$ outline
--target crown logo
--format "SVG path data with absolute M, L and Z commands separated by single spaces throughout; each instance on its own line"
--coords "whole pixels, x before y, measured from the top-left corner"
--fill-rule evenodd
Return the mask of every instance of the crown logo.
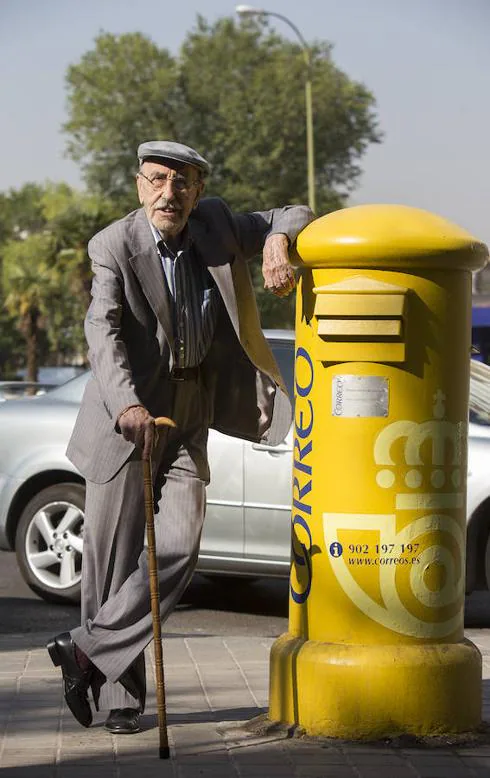
M 397 480 L 403 479 L 403 488 L 410 490 L 396 493 L 396 508 L 403 510 L 442 509 L 459 508 L 463 506 L 463 493 L 460 489 L 462 482 L 462 469 L 465 440 L 465 423 L 451 423 L 445 419 L 446 407 L 446 397 L 440 389 L 433 395 L 433 419 L 420 423 L 407 420 L 400 420 L 385 427 L 377 437 L 374 446 L 374 461 L 380 468 L 377 473 L 376 480 L 379 487 L 385 489 L 402 486 Z M 392 454 L 392 449 L 396 441 L 404 441 L 403 451 L 404 461 L 396 463 Z M 424 461 L 422 451 L 427 452 L 429 446 L 431 451 L 430 461 Z

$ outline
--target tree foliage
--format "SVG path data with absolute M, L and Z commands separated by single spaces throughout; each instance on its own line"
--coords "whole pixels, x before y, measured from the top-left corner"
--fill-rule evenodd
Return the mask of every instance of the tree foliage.
M 307 201 L 304 102 L 305 62 L 303 48 L 272 33 L 264 20 L 237 23 L 226 17 L 211 25 L 199 16 L 195 28 L 188 35 L 176 58 L 140 33 L 117 36 L 105 32 L 96 39 L 94 48 L 68 69 L 67 78 L 69 119 L 63 128 L 69 137 L 68 154 L 81 165 L 87 183 L 126 208 L 136 205 L 132 175 L 136 166 L 136 148 L 141 141 L 168 137 L 195 147 L 208 158 L 214 167 L 207 192 L 221 195 L 235 210 L 262 209 L 285 203 Z M 341 205 L 359 177 L 359 161 L 368 144 L 379 140 L 373 97 L 364 86 L 349 79 L 332 61 L 330 43 L 322 42 L 312 44 L 312 71 L 318 212 L 322 213 Z
M 223 197 L 235 211 L 267 209 L 281 204 L 307 202 L 306 132 L 305 127 L 305 61 L 303 48 L 271 32 L 265 18 L 238 23 L 227 17 L 210 24 L 200 16 L 175 57 L 139 32 L 118 36 L 103 32 L 95 41 L 95 46 L 67 71 L 68 108 L 69 118 L 63 127 L 68 137 L 68 154 L 80 164 L 88 187 L 110 199 L 122 213 L 137 206 L 134 183 L 137 145 L 145 140 L 165 138 L 183 142 L 198 149 L 213 165 L 206 193 Z M 373 96 L 365 86 L 348 78 L 333 62 L 331 44 L 318 41 L 311 46 L 311 73 L 314 113 L 315 165 L 318 214 L 341 207 L 359 178 L 361 157 L 369 144 L 380 141 Z M 263 292 L 260 268 L 252 269 L 264 326 L 291 325 L 293 305 Z
M 5 324 L 23 335 L 24 347 L 20 351 L 18 338 L 10 337 L 9 342 L 15 349 L 17 366 L 26 363 L 29 380 L 36 380 L 39 360 L 57 364 L 70 363 L 84 357 L 86 347 L 83 330 L 83 320 L 89 303 L 91 279 L 90 264 L 86 249 L 88 241 L 92 235 L 116 217 L 113 205 L 97 196 L 78 192 L 65 184 L 49 185 L 34 188 L 30 185 L 0 200 L 0 224 L 8 225 L 5 231 L 6 238 L 0 248 L 2 266 L 1 283 Z M 12 372 L 12 353 L 9 364 L 0 366 Z M 31 208 L 31 216 L 23 210 Z M 35 204 L 29 198 L 35 198 Z
M 34 183 L 29 183 L 19 189 L 0 194 L 0 377 L 7 379 L 15 378 L 17 369 L 25 363 L 25 339 L 21 331 L 19 310 L 8 309 L 5 303 L 5 279 L 3 279 L 4 249 L 6 244 L 10 241 L 19 241 L 26 237 L 31 231 L 42 230 L 45 223 L 41 201 L 44 190 L 42 186 Z
M 16 378 L 18 367 L 24 363 L 23 355 L 25 350 L 23 337 L 17 326 L 17 318 L 8 312 L 5 307 L 2 294 L 0 294 L 0 380 L 12 380 Z
M 12 315 L 18 317 L 19 328 L 25 338 L 26 348 L 27 379 L 34 382 L 37 378 L 40 333 L 43 329 L 42 318 L 47 314 L 49 302 L 55 290 L 55 276 L 52 259 L 55 248 L 52 234 L 42 231 L 24 237 L 20 240 L 13 239 L 7 242 L 3 250 L 3 286 L 6 292 L 5 305 L 8 312 Z
M 42 199 L 44 192 L 44 187 L 35 183 L 28 183 L 17 190 L 11 190 L 6 193 L 0 193 L 0 245 L 12 237 L 19 237 L 23 234 L 42 229 L 45 223 L 45 217 L 43 211 Z
M 123 209 L 137 205 L 134 189 L 134 174 L 137 167 L 135 152 L 137 146 L 155 132 L 159 135 L 174 136 L 178 128 L 172 124 L 178 110 L 173 104 L 177 75 L 174 62 L 170 54 L 139 33 L 118 35 L 102 34 L 96 40 L 95 49 L 86 53 L 78 65 L 70 67 L 67 72 L 69 121 L 63 126 L 70 138 L 67 149 L 70 157 L 81 164 L 89 191 L 100 191 Z
M 307 201 L 306 148 L 304 102 L 305 61 L 302 47 L 272 32 L 265 17 L 238 23 L 228 17 L 211 24 L 199 16 L 176 57 L 139 32 L 117 36 L 105 32 L 98 36 L 92 49 L 67 70 L 68 122 L 63 126 L 68 138 L 68 153 L 81 167 L 89 193 L 78 192 L 64 184 L 28 184 L 16 191 L 0 194 L 0 371 L 3 376 L 27 361 L 31 380 L 35 378 L 38 359 L 57 364 L 85 357 L 83 321 L 89 301 L 91 275 L 86 246 L 92 235 L 111 221 L 138 205 L 134 182 L 137 146 L 143 141 L 165 137 L 196 147 L 213 165 L 206 192 L 223 197 L 234 210 L 254 210 Z M 330 43 L 322 41 L 311 44 L 311 76 L 313 87 L 316 185 L 319 214 L 342 206 L 360 175 L 360 159 L 369 144 L 380 141 L 373 96 L 362 84 L 352 81 L 333 63 Z M 294 300 L 279 300 L 263 290 L 260 266 L 255 264 L 252 271 L 264 326 L 291 326 Z

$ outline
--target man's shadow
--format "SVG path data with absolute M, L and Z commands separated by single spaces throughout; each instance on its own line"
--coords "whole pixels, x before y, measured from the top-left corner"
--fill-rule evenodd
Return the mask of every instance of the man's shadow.
M 212 610 L 245 614 L 261 615 L 288 618 L 288 593 L 289 585 L 287 579 L 259 578 L 200 574 L 196 573 L 177 606 L 176 610 Z

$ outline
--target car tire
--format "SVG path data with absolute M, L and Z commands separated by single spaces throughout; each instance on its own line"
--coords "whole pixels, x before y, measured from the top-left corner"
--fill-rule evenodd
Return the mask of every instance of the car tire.
M 15 542 L 15 549 L 20 570 L 25 581 L 32 590 L 46 601 L 54 603 L 76 603 L 80 602 L 81 582 L 81 569 L 85 496 L 85 489 L 83 485 L 75 483 L 61 483 L 42 490 L 27 504 L 21 515 L 17 528 Z

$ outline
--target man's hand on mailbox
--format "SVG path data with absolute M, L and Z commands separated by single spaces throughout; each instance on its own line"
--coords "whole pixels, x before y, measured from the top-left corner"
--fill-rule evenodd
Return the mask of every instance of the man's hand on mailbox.
M 289 262 L 288 252 L 289 246 L 287 235 L 281 234 L 273 234 L 266 239 L 263 250 L 263 260 L 262 269 L 265 289 L 280 297 L 284 297 L 290 294 L 296 284 L 293 268 Z

